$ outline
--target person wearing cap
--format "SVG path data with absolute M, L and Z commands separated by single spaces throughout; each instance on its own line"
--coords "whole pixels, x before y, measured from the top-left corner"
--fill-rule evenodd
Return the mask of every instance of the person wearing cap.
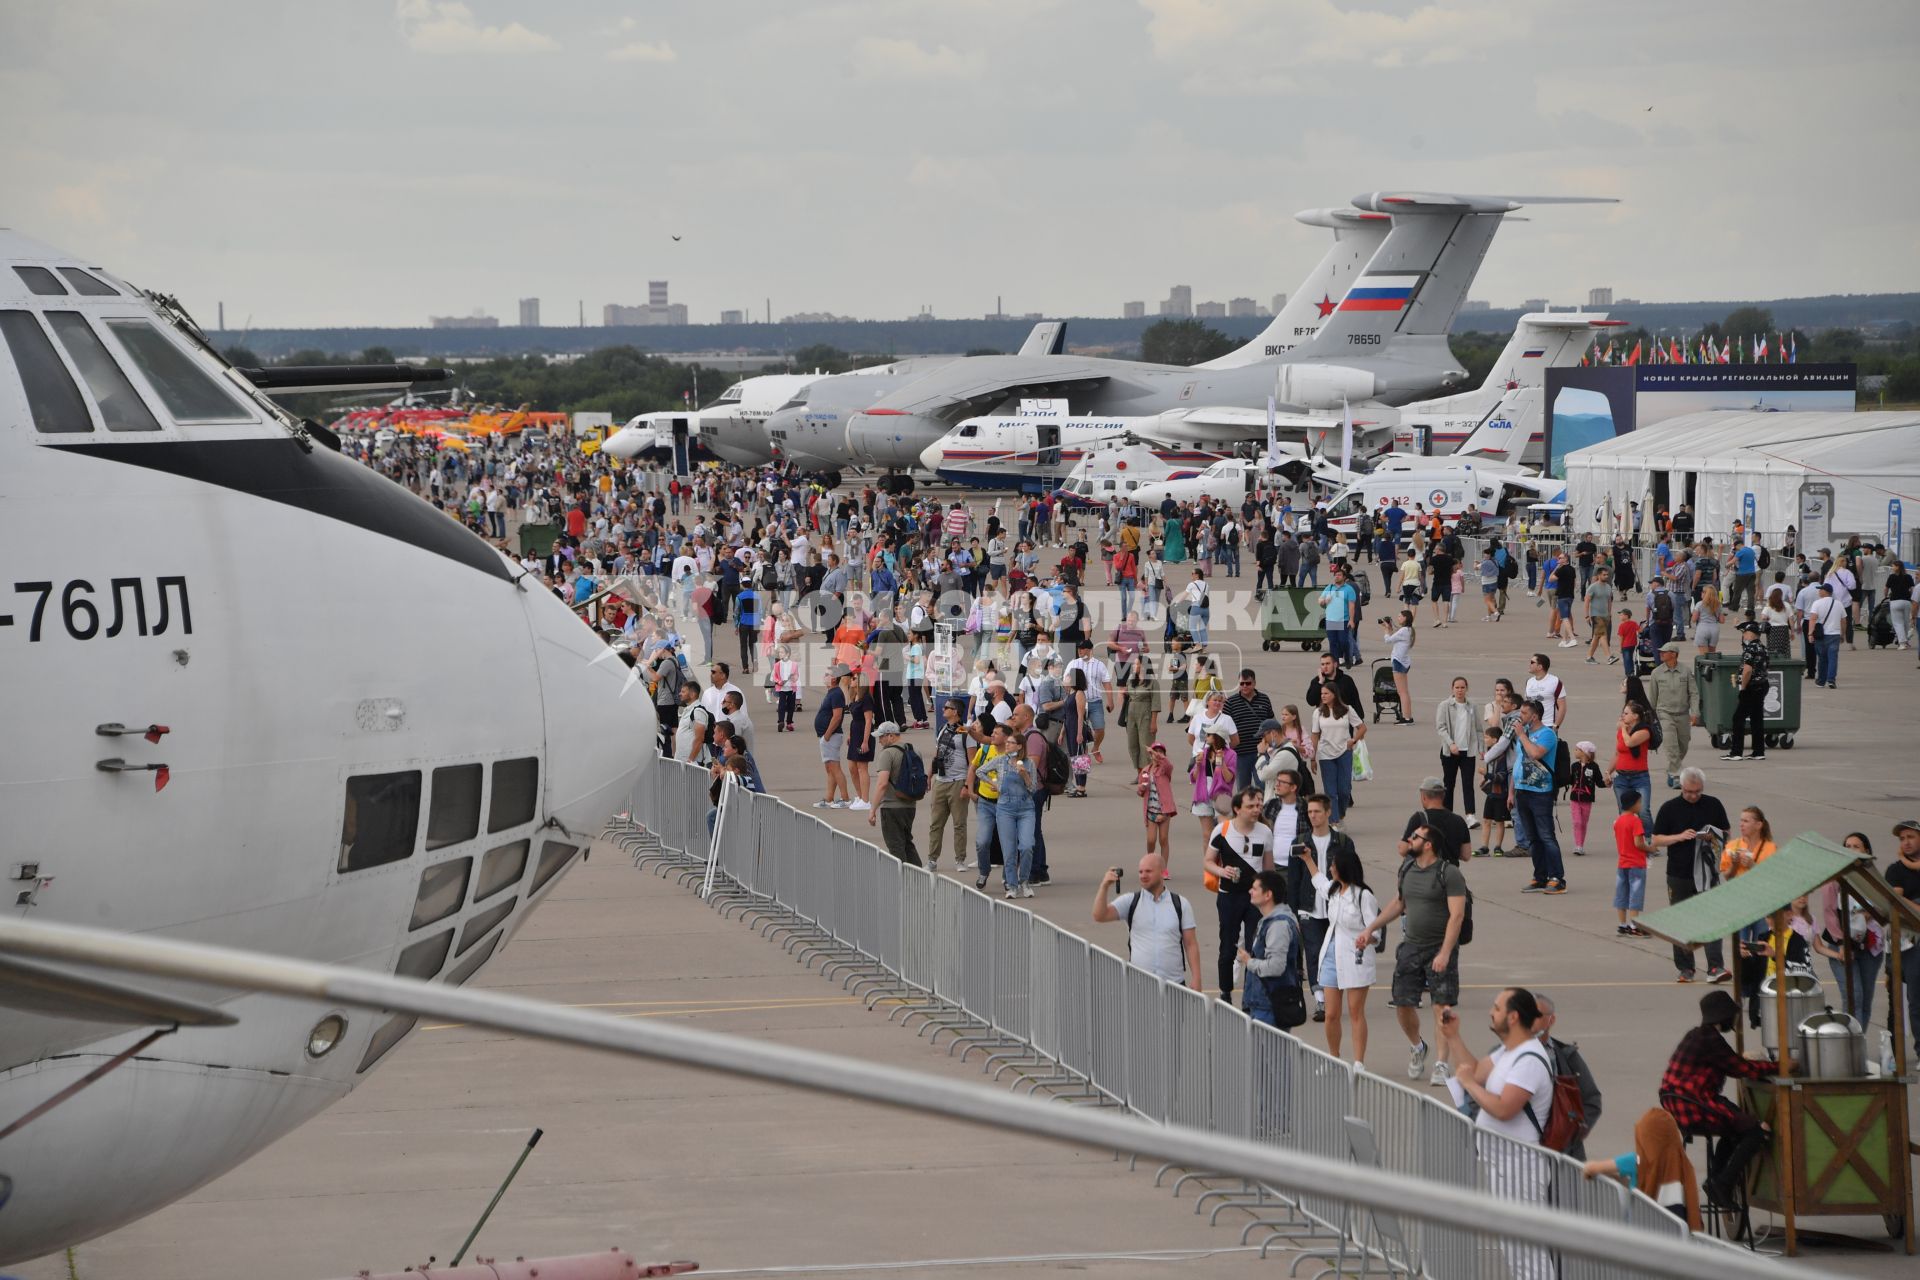
M 1083 635 L 1076 641 L 1076 657 L 1067 664 L 1066 672 L 1084 671 L 1086 681 L 1086 717 L 1083 729 L 1091 731 L 1091 757 L 1094 763 L 1104 763 L 1102 748 L 1106 729 L 1105 701 L 1112 684 L 1112 673 L 1106 662 L 1094 656 L 1094 646 L 1091 639 Z
M 1651 709 L 1658 719 L 1664 740 L 1666 782 L 1669 789 L 1679 790 L 1679 776 L 1685 765 L 1690 742 L 1690 726 L 1700 724 L 1694 675 L 1680 666 L 1681 642 L 1667 641 L 1659 645 L 1659 663 L 1643 683 Z
M 1899 821 L 1891 831 L 1898 841 L 1895 859 L 1885 867 L 1884 877 L 1892 888 L 1911 903 L 1920 904 L 1920 819 L 1911 818 Z M 1915 1046 L 1915 1053 L 1920 1055 L 1920 948 L 1912 931 L 1902 930 L 1901 949 L 1897 960 L 1904 989 L 1906 1025 Z
M 901 741 L 902 731 L 898 722 L 887 720 L 878 725 L 874 735 L 879 745 L 873 767 L 871 805 L 867 822 L 880 827 L 885 846 L 892 855 L 907 865 L 921 866 L 922 862 L 914 842 L 913 827 L 919 797 L 902 796 L 891 783 L 901 775 L 906 755 L 912 748 Z
M 1778 1071 L 1777 1061 L 1741 1058 L 1724 1038 L 1739 1016 L 1739 1004 L 1728 992 L 1717 990 L 1707 992 L 1700 1001 L 1701 1023 L 1682 1038 L 1663 1072 L 1658 1091 L 1660 1104 L 1673 1118 L 1684 1135 L 1722 1137 L 1718 1160 L 1710 1164 L 1705 1184 L 1711 1203 L 1730 1206 L 1749 1162 L 1768 1144 L 1770 1134 L 1760 1121 L 1721 1095 L 1728 1077 L 1758 1080 L 1772 1078 Z
M 1846 625 L 1847 607 L 1839 595 L 1832 579 L 1828 578 L 1816 584 L 1817 597 L 1807 611 L 1807 623 L 1815 661 L 1815 683 L 1817 687 L 1836 688 L 1839 645 Z
M 1420 781 L 1417 792 L 1419 807 L 1409 818 L 1396 849 L 1402 858 L 1417 856 L 1419 847 L 1413 838 L 1418 828 L 1429 828 L 1435 854 L 1456 865 L 1471 857 L 1471 838 L 1465 821 L 1448 808 L 1445 801 L 1445 783 L 1440 777 L 1428 776 Z
M 1732 678 L 1738 690 L 1736 705 L 1732 721 L 1730 750 L 1723 758 L 1732 762 L 1743 759 L 1742 750 L 1749 730 L 1752 738 L 1751 761 L 1764 760 L 1766 743 L 1764 733 L 1765 700 L 1769 687 L 1770 654 L 1758 623 L 1748 619 L 1739 624 L 1738 630 L 1743 638 L 1740 669 Z

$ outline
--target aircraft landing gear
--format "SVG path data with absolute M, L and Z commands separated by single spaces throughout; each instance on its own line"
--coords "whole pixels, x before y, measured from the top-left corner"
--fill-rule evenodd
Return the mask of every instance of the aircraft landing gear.
M 907 473 L 890 473 L 881 479 L 879 487 L 884 492 L 890 495 L 900 497 L 912 494 L 915 488 L 913 477 Z

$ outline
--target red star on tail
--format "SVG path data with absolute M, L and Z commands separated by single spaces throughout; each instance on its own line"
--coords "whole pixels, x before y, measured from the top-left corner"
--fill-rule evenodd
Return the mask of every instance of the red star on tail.
M 1323 293 L 1323 299 L 1315 304 L 1318 310 L 1320 319 L 1325 319 L 1336 310 L 1336 303 L 1327 295 Z

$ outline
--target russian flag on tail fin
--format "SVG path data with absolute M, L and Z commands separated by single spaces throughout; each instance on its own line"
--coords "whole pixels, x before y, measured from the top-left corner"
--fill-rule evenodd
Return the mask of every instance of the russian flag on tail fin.
M 1338 306 L 1340 311 L 1399 311 L 1408 306 L 1422 278 L 1420 274 L 1369 273 L 1361 276 Z

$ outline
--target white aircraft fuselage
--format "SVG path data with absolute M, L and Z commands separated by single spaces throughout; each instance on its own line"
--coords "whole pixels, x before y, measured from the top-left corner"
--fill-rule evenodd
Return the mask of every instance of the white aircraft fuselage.
M 5 230 L 0 234 L 0 444 L 6 488 L 0 532 L 14 562 L 0 621 L 7 675 L 0 689 L 0 819 L 11 864 L 38 864 L 7 892 L 19 916 L 213 943 L 459 983 L 487 964 L 651 766 L 656 718 L 626 667 L 564 604 L 497 551 L 398 485 L 307 438 L 138 292 L 106 273 Z M 276 997 L 234 996 L 154 982 L 154 993 L 218 1005 L 236 1024 L 177 1029 L 0 1143 L 13 1197 L 0 1210 L 0 1263 L 38 1256 L 131 1222 L 222 1174 L 347 1094 L 413 1023 Z M 0 973 L 0 1117 L 18 1118 L 142 1039 L 152 1019 L 109 1020 L 88 1005 L 24 1009 Z M 324 1045 L 313 1036 L 338 1014 L 345 1026 Z

